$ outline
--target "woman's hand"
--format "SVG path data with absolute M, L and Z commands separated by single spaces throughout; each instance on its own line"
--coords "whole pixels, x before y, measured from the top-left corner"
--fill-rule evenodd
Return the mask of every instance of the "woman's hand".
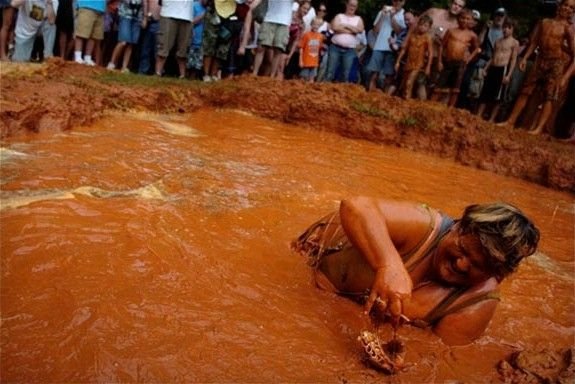
M 396 318 L 400 317 L 403 311 L 403 301 L 410 298 L 413 286 L 412 281 L 406 269 L 402 265 L 398 268 L 388 268 L 382 267 L 377 269 L 373 285 L 370 292 L 368 299 L 365 305 L 365 312 L 369 313 L 376 302 L 381 312 L 389 311 L 392 317 Z

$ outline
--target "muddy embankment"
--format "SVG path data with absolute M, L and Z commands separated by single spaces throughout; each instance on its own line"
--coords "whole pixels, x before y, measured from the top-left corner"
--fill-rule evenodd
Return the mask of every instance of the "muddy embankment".
M 20 65 L 9 63 L 2 63 L 0 87 L 0 135 L 4 138 L 35 132 L 68 130 L 75 126 L 89 124 L 110 110 L 133 110 L 163 113 L 187 113 L 206 107 L 238 108 L 264 117 L 310 128 L 310 140 L 314 139 L 313 130 L 335 132 L 350 138 L 363 139 L 447 158 L 462 164 L 537 183 L 551 188 L 575 192 L 575 146 L 544 136 L 533 136 L 520 129 L 496 127 L 479 119 L 465 111 L 448 108 L 431 102 L 407 101 L 379 93 L 367 93 L 360 86 L 329 84 L 305 84 L 295 81 L 280 82 L 265 78 L 242 77 L 209 84 L 191 81 L 111 73 L 102 68 L 92 68 L 55 60 L 43 65 Z

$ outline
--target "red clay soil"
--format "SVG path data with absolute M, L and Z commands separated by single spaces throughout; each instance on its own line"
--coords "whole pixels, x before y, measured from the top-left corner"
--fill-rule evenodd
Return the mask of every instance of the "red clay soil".
M 242 77 L 209 84 L 191 81 L 111 73 L 102 68 L 92 68 L 58 60 L 53 60 L 43 65 L 2 63 L 0 87 L 0 134 L 3 139 L 33 132 L 70 130 L 75 126 L 89 124 L 109 110 L 134 110 L 164 113 L 189 113 L 199 108 L 214 107 L 242 109 L 264 117 L 304 126 L 318 130 L 336 132 L 347 137 L 368 140 L 385 145 L 391 145 L 450 159 L 462 164 L 534 182 L 551 188 L 575 192 L 575 146 L 544 136 L 533 136 L 520 129 L 501 128 L 485 122 L 465 111 L 449 108 L 430 102 L 408 101 L 378 93 L 368 93 L 360 86 L 331 84 L 306 84 L 296 81 L 280 82 L 265 78 Z

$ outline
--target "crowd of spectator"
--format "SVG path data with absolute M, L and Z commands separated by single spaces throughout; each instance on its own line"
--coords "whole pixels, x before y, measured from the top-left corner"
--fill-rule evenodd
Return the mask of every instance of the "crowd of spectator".
M 543 133 L 568 97 L 573 97 L 575 65 L 575 0 L 559 0 L 555 16 L 540 20 L 527 38 L 516 39 L 516 23 L 502 6 L 483 18 L 479 11 L 466 8 L 466 0 L 451 0 L 447 8 L 431 8 L 420 14 L 410 11 L 405 0 L 382 0 L 381 7 L 370 20 L 357 14 L 358 0 L 346 0 L 343 10 L 327 8 L 335 2 L 320 2 L 314 8 L 309 0 L 1 0 L 2 24 L 0 31 L 0 61 L 38 61 L 56 55 L 80 64 L 148 75 L 171 75 L 211 82 L 225 77 L 246 74 L 284 79 L 301 79 L 308 82 L 327 81 L 360 83 L 369 91 L 381 91 L 406 98 L 430 99 L 455 107 L 467 109 L 493 122 L 522 125 L 536 133 Z

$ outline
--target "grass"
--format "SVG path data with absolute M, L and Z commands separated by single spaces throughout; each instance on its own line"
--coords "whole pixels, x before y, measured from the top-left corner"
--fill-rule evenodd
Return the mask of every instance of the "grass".
M 353 101 L 351 104 L 351 108 L 356 111 L 362 113 L 375 117 L 381 117 L 389 119 L 391 117 L 389 113 L 378 108 L 374 106 L 359 102 L 360 101 Z

